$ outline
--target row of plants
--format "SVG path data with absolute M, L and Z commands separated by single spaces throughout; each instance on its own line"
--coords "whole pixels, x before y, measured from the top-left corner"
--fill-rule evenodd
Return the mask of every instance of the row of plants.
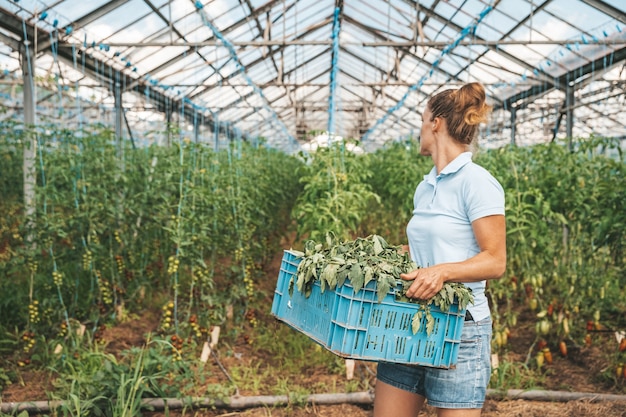
M 568 357 L 568 351 L 579 351 L 581 346 L 589 346 L 602 340 L 608 366 L 602 376 L 608 383 L 619 381 L 617 371 L 626 358 L 618 336 L 626 329 L 626 297 L 624 237 L 626 229 L 626 215 L 622 208 L 626 202 L 624 171 L 625 165 L 619 141 L 592 137 L 579 140 L 573 150 L 558 144 L 540 145 L 527 148 L 504 148 L 494 152 L 498 157 L 480 159 L 486 167 L 496 172 L 507 192 L 507 211 L 509 266 L 506 278 L 490 287 L 491 298 L 498 307 L 498 324 L 495 342 L 496 348 L 505 348 L 507 337 L 513 332 L 517 317 L 510 304 L 514 300 L 525 304 L 536 318 L 536 337 L 529 350 L 528 361 L 538 367 L 551 361 L 552 353 Z
M 19 125 L 8 125 L 3 128 L 0 156 L 4 163 L 0 183 L 2 219 L 0 225 L 0 274 L 6 278 L 0 281 L 1 353 L 13 352 L 12 360 L 21 365 L 35 364 L 46 367 L 57 344 L 61 343 L 65 353 L 76 347 L 75 333 L 88 333 L 86 340 L 97 340 L 108 325 L 125 321 L 128 316 L 156 306 L 160 309 L 159 334 L 171 343 L 179 339 L 206 340 L 212 328 L 226 322 L 228 315 L 254 322 L 254 313 L 249 307 L 262 266 L 279 248 L 280 240 L 275 237 L 288 226 L 291 208 L 301 186 L 293 173 L 303 164 L 300 160 L 268 148 L 255 148 L 235 139 L 226 150 L 216 151 L 182 137 L 171 147 L 150 147 L 138 149 L 116 141 L 112 131 L 98 126 L 75 131 L 50 128 L 37 131 L 21 130 Z M 37 139 L 34 216 L 25 220 L 22 167 L 24 146 L 35 133 Z
M 75 382 L 99 373 L 98 368 L 113 369 L 102 382 L 117 387 L 116 377 L 143 381 L 136 396 L 232 395 L 234 382 L 240 387 L 253 382 L 273 392 L 285 394 L 299 390 L 296 379 L 273 379 L 273 373 L 305 374 L 302 366 L 319 365 L 332 374 L 342 374 L 342 362 L 295 332 L 266 322 L 275 278 L 263 276 L 262 265 L 286 246 L 280 241 L 295 221 L 299 245 L 309 239 L 322 240 L 331 231 L 342 241 L 377 233 L 394 245 L 405 243 L 404 228 L 411 214 L 414 188 L 433 164 L 420 154 L 416 142 L 396 143 L 374 153 L 358 156 L 337 145 L 295 158 L 264 148 L 253 148 L 239 141 L 219 153 L 181 137 L 172 147 L 135 149 L 118 144 L 109 130 L 98 128 L 77 132 L 50 129 L 38 132 L 36 217 L 32 223 L 25 222 L 22 192 L 22 140 L 30 134 L 11 126 L 2 131 L 0 190 L 5 198 L 0 201 L 0 209 L 9 215 L 0 218 L 0 271 L 7 279 L 0 282 L 0 358 L 0 384 L 15 379 L 14 366 L 49 367 L 55 371 L 57 398 L 97 401 L 94 393 Z M 492 385 L 507 388 L 516 373 L 542 371 L 548 367 L 546 349 L 557 354 L 563 343 L 572 350 L 624 327 L 624 209 L 624 163 L 617 144 L 598 138 L 584 138 L 573 152 L 558 144 L 478 152 L 475 159 L 498 178 L 506 190 L 508 267 L 505 277 L 488 285 L 495 318 L 494 351 L 503 356 Z M 214 325 L 224 325 L 223 349 L 234 355 L 231 345 L 241 338 L 270 359 L 249 369 L 238 366 L 228 382 L 206 384 L 209 376 L 197 359 Z M 145 309 L 159 311 L 158 332 L 143 349 L 129 351 L 124 358 L 108 356 L 97 343 L 104 330 Z M 519 314 L 532 314 L 536 321 L 535 337 L 529 341 L 527 361 L 522 364 L 507 362 L 508 339 L 516 330 Z M 616 375 L 626 355 L 615 342 L 603 344 L 609 365 L 601 377 L 616 387 L 625 382 Z M 98 399 L 99 407 L 121 394 L 99 388 L 107 399 Z M 613 152 L 613 158 L 596 152 L 603 147 Z M 368 389 L 354 384 L 331 389 Z M 312 359 L 298 366 L 303 355 Z
M 626 283 L 624 241 L 626 228 L 624 162 L 620 140 L 592 137 L 575 140 L 571 148 L 558 142 L 521 148 L 513 146 L 492 150 L 475 152 L 475 161 L 489 170 L 503 185 L 506 195 L 507 241 L 508 267 L 504 278 L 489 283 L 488 292 L 492 302 L 495 320 L 493 346 L 495 351 L 505 356 L 509 347 L 507 340 L 515 330 L 519 315 L 527 313 L 535 316 L 535 338 L 529 341 L 527 360 L 522 365 L 535 370 L 550 361 L 552 353 L 564 355 L 610 336 L 606 345 L 607 367 L 602 377 L 609 383 L 620 382 L 619 371 L 626 361 L 625 342 L 620 343 L 620 334 L 626 330 Z M 315 154 L 302 179 L 305 191 L 300 196 L 296 206 L 301 233 L 322 240 L 322 233 L 331 231 L 345 240 L 378 233 L 394 244 L 406 243 L 405 228 L 411 214 L 415 187 L 433 166 L 429 158 L 419 155 L 419 144 L 413 141 L 395 143 L 376 152 L 362 156 L 351 155 L 339 144 Z M 342 195 L 350 203 L 340 203 Z

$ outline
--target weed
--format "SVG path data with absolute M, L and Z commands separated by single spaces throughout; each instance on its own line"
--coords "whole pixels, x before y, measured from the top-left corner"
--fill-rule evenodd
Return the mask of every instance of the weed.
M 206 388 L 206 395 L 208 398 L 212 398 L 218 401 L 222 401 L 227 402 L 229 397 L 236 393 L 236 388 L 232 385 L 220 383 L 214 384 L 208 384 Z
M 490 388 L 505 391 L 509 389 L 530 389 L 542 386 L 544 382 L 545 377 L 536 371 L 531 369 L 523 363 L 502 360 L 499 364 L 497 368 L 492 371 L 492 376 L 490 380 Z
M 254 393 L 258 393 L 265 384 L 270 373 L 267 369 L 263 370 L 261 368 L 261 363 L 253 363 L 249 361 L 241 366 L 232 367 L 230 370 L 231 376 L 236 386 L 243 391 L 248 391 Z

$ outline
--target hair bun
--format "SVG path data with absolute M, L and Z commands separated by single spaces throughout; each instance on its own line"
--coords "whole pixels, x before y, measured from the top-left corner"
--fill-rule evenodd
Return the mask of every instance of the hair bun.
M 455 108 L 458 112 L 462 113 L 464 122 L 470 125 L 476 125 L 487 121 L 491 108 L 492 107 L 486 104 L 486 96 L 484 88 L 480 83 L 475 82 L 466 84 L 452 94 L 452 98 L 455 103 Z
M 447 130 L 451 137 L 458 142 L 465 144 L 470 144 L 476 136 L 478 129 L 478 125 L 482 122 L 486 122 L 492 107 L 486 104 L 486 95 L 484 87 L 479 83 L 474 82 L 465 85 L 458 89 L 446 89 L 434 95 L 428 102 L 427 107 L 431 111 L 430 120 L 434 120 L 435 117 L 443 118 L 446 122 Z

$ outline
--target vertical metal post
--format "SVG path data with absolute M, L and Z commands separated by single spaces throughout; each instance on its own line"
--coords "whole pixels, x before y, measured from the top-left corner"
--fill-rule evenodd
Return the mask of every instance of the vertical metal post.
M 25 40 L 23 44 L 22 55 L 22 62 L 24 105 L 24 134 L 23 173 L 23 180 L 24 202 L 26 221 L 30 228 L 34 226 L 36 210 L 35 201 L 36 173 L 35 167 L 37 138 L 36 134 L 36 92 L 34 80 L 35 55 L 29 41 Z M 28 240 L 32 237 L 29 233 Z
M 510 114 L 511 134 L 511 145 L 516 145 L 516 111 L 517 111 L 516 107 L 511 107 L 510 110 Z
M 170 146 L 171 145 L 172 133 L 172 113 L 173 111 L 169 104 L 169 100 L 166 104 L 166 135 L 167 133 L 166 140 L 166 146 Z
M 573 85 L 568 84 L 566 88 L 566 132 L 568 143 L 569 148 L 571 151 L 573 144 L 573 136 L 574 114 L 574 106 L 575 102 L 574 87 Z
M 219 151 L 219 139 L 220 125 L 219 116 L 217 113 L 214 120 L 214 151 L 217 152 Z
M 121 86 L 119 82 L 120 81 L 116 81 L 114 88 L 115 89 L 114 93 L 115 115 L 115 132 L 118 143 L 121 143 L 122 139 L 123 118 L 122 107 L 122 101 Z
M 125 169 L 124 160 L 123 128 L 124 119 L 122 99 L 122 94 L 121 85 L 118 78 L 115 84 L 114 88 L 115 88 L 114 96 L 115 106 L 115 131 L 118 149 L 117 151 L 120 164 L 120 168 L 122 171 Z

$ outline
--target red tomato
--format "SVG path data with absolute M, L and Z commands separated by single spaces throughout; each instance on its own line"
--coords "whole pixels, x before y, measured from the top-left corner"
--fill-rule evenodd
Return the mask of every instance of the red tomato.
M 538 350 L 542 351 L 547 347 L 547 343 L 544 339 L 540 339 L 537 344 Z

